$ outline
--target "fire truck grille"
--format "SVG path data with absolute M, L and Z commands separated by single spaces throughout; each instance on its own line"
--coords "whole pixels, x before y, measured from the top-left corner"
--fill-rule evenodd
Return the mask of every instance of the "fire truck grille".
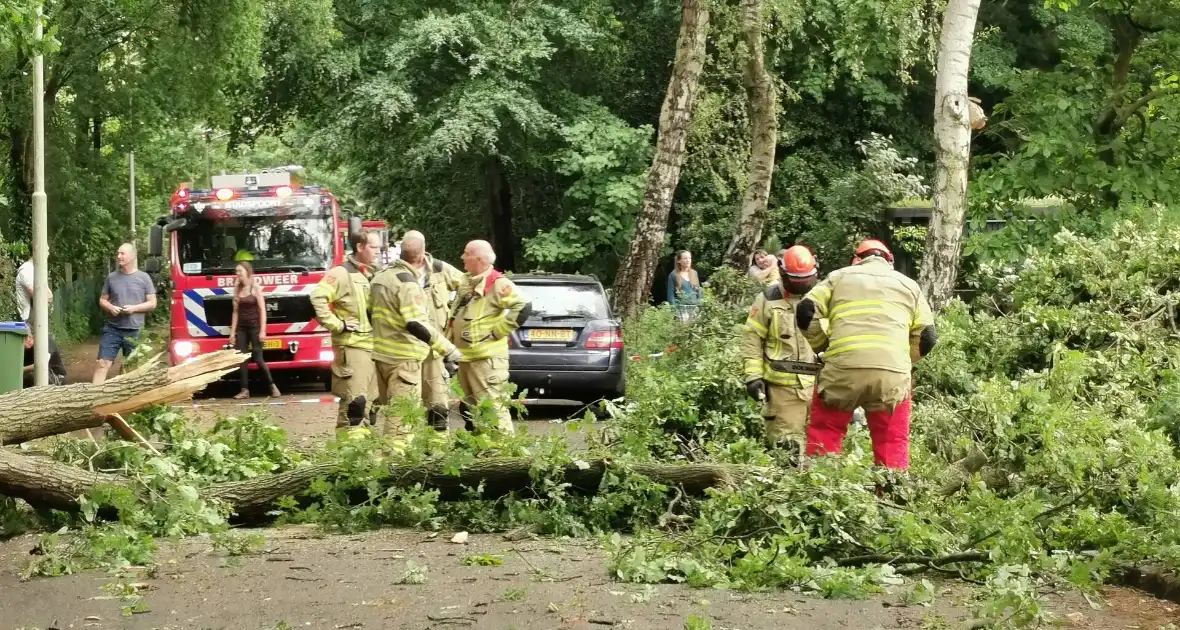
M 265 296 L 265 302 L 267 310 L 267 323 L 288 324 L 307 322 L 314 319 L 314 311 L 308 295 L 304 294 L 296 295 L 272 295 Z M 228 296 L 211 296 L 204 299 L 206 321 L 211 326 L 223 326 L 227 327 L 231 325 L 233 308 L 232 298 Z

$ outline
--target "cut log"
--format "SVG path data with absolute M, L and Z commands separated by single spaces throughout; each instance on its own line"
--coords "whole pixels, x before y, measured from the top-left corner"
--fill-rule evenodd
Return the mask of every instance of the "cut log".
M 0 494 L 22 499 L 35 506 L 67 510 L 78 510 L 77 499 L 88 490 L 98 484 L 130 484 L 130 480 L 122 476 L 88 472 L 41 457 L 24 455 L 0 448 Z M 460 470 L 457 476 L 445 474 L 443 464 L 430 463 L 419 466 L 393 465 L 383 484 L 388 487 L 408 487 L 420 483 L 427 488 L 439 489 L 442 499 L 461 499 L 466 489 L 484 485 L 483 497 L 493 498 L 515 491 L 525 491 L 533 485 L 530 471 L 533 461 L 528 458 L 489 458 L 476 461 Z M 275 501 L 284 496 L 301 494 L 315 478 L 333 475 L 336 469 L 333 463 L 319 463 L 290 471 L 248 480 L 211 485 L 201 490 L 202 496 L 227 502 L 234 508 L 239 520 L 255 520 L 273 507 Z M 679 487 L 686 494 L 699 496 L 708 488 L 730 486 L 739 482 L 743 477 L 763 471 L 758 467 L 718 464 L 673 464 L 646 463 L 630 465 L 632 471 L 665 485 Z M 565 466 L 564 478 L 578 493 L 596 493 L 605 472 L 614 465 L 605 459 Z
M 168 404 L 187 399 L 210 383 L 238 368 L 247 355 L 229 350 L 204 355 L 178 366 L 163 368 L 157 356 L 139 368 L 100 384 L 79 384 L 33 387 L 0 395 L 0 445 L 18 444 L 29 440 L 101 426 L 109 415 L 130 413 L 155 404 Z

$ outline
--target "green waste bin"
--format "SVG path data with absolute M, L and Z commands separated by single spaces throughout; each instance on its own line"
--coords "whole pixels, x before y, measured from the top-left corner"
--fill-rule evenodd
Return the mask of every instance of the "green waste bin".
M 0 394 L 22 389 L 23 381 L 24 355 L 25 351 L 24 344 L 29 332 L 28 325 L 24 322 L 0 322 Z

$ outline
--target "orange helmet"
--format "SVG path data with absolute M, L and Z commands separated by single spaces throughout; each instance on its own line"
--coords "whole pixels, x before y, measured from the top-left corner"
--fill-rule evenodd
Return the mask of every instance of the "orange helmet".
M 858 262 L 871 253 L 875 252 L 882 256 L 892 264 L 894 261 L 893 255 L 886 245 L 877 239 L 865 239 L 858 244 L 855 251 L 854 263 Z
M 816 275 L 818 270 L 818 265 L 812 253 L 806 246 L 796 245 L 784 250 L 780 264 L 787 277 L 796 278 L 807 278 Z

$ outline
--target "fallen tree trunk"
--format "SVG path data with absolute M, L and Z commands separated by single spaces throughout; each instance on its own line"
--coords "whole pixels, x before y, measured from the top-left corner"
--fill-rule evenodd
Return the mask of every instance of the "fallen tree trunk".
M 21 455 L 10 450 L 0 449 L 0 494 L 22 499 L 34 506 L 72 511 L 78 509 L 77 499 L 88 490 L 100 484 L 128 485 L 133 482 L 124 476 L 90 472 L 41 457 Z M 483 498 L 492 498 L 531 488 L 532 479 L 529 473 L 533 462 L 528 458 L 490 458 L 476 461 L 460 470 L 458 475 L 447 475 L 442 464 L 430 463 L 419 466 L 393 465 L 383 484 L 387 487 L 409 487 L 420 483 L 425 487 L 439 490 L 442 499 L 451 500 L 462 498 L 466 488 L 484 487 Z M 247 480 L 212 485 L 201 490 L 202 496 L 226 502 L 233 507 L 238 520 L 254 520 L 263 516 L 280 497 L 302 493 L 315 478 L 333 475 L 337 467 L 331 463 L 320 463 L 281 473 Z M 759 472 L 757 467 L 716 464 L 673 464 L 645 463 L 629 465 L 630 470 L 662 484 L 679 487 L 688 495 L 701 495 L 708 488 L 734 485 L 747 475 Z M 593 460 L 582 465 L 568 464 L 563 471 L 564 478 L 577 492 L 596 493 L 606 471 L 615 465 L 606 460 Z
M 102 426 L 109 415 L 130 413 L 155 404 L 168 404 L 188 399 L 196 392 L 237 368 L 248 355 L 228 350 L 208 354 L 174 367 L 164 368 L 157 357 L 135 370 L 100 384 L 85 383 L 60 386 L 44 386 L 18 390 L 0 396 L 0 445 L 10 445 L 59 434 Z

